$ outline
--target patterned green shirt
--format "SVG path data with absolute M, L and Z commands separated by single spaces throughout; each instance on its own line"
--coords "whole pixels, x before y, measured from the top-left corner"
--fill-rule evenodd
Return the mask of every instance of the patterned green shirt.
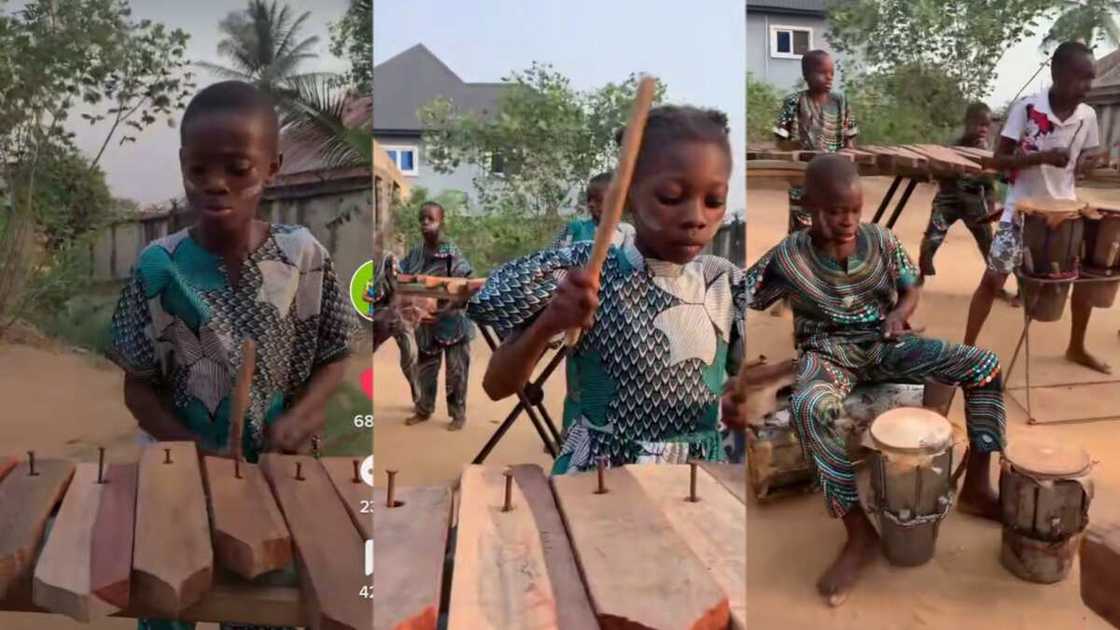
M 789 95 L 783 102 L 773 131 L 780 139 L 798 142 L 802 150 L 810 150 L 835 152 L 845 147 L 851 139 L 860 133 L 854 117 L 845 98 L 838 94 L 832 93 L 823 104 L 819 104 L 809 97 L 808 90 Z

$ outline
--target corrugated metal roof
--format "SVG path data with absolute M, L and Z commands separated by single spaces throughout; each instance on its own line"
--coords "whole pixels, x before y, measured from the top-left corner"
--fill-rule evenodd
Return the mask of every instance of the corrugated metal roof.
M 748 12 L 755 11 L 772 11 L 786 13 L 799 13 L 814 14 L 823 16 L 826 12 L 826 0 L 748 0 L 746 4 Z
M 374 67 L 373 87 L 374 132 L 401 131 L 420 133 L 422 128 L 417 115 L 418 110 L 439 98 L 449 99 L 461 110 L 485 114 L 496 110 L 499 96 L 506 86 L 499 83 L 466 83 L 424 45 L 418 44 Z

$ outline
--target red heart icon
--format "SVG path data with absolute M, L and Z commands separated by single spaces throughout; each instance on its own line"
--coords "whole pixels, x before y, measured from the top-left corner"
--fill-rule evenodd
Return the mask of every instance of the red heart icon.
M 373 396 L 373 388 L 374 380 L 373 369 L 371 368 L 363 371 L 360 377 L 362 389 L 372 401 Z

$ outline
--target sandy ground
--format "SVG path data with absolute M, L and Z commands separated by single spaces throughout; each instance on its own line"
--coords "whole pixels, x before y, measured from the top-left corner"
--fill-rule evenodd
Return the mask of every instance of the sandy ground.
M 922 568 L 894 569 L 882 561 L 870 569 L 844 606 L 829 610 L 815 593 L 814 582 L 834 556 L 844 538 L 842 525 L 826 517 L 820 494 L 781 500 L 764 506 L 748 504 L 748 618 L 752 628 L 908 629 L 913 628 L 1109 628 L 1080 602 L 1077 568 L 1062 584 L 1044 586 L 1025 583 L 1004 570 L 998 561 L 1000 526 L 954 512 L 942 523 L 936 557 Z M 952 229 L 936 260 L 939 275 L 928 280 L 915 321 L 927 326 L 926 335 L 961 340 L 969 301 L 984 266 L 969 232 L 959 224 Z M 1009 400 L 1009 436 L 1084 446 L 1099 463 L 1094 470 L 1097 494 L 1091 506 L 1091 518 L 1120 517 L 1120 422 L 1042 426 L 1026 424 L 1026 414 Z M 1061 360 L 1069 332 L 1068 307 L 1065 321 L 1032 326 L 1035 383 L 1100 381 L 1101 375 Z M 785 234 L 787 201 L 784 189 L 759 187 L 752 184 L 748 199 L 748 260 L 755 260 Z M 1102 410 L 1120 406 L 1120 387 L 1113 385 L 1091 389 L 1059 390 L 1035 398 L 1035 415 L 1041 418 L 1104 414 Z M 792 356 L 791 320 L 751 311 L 749 323 L 749 354 L 778 358 Z M 997 301 L 978 344 L 997 351 L 1007 366 L 1022 328 L 1022 311 Z M 916 190 L 895 230 L 915 260 L 928 215 L 933 188 L 924 184 Z M 1095 311 L 1089 334 L 1092 349 L 1120 369 L 1120 316 L 1115 308 Z M 869 221 L 890 181 L 865 178 L 865 218 Z M 963 425 L 962 402 L 958 394 L 950 420 Z M 1013 383 L 1023 381 L 1022 359 L 1011 378 Z
M 109 461 L 136 461 L 139 457 L 135 421 L 123 403 L 123 373 L 107 360 L 62 348 L 50 343 L 0 343 L 0 401 L 4 402 L 0 416 L 0 452 L 18 454 L 33 449 L 39 457 L 64 457 L 78 461 L 97 462 L 97 447 L 106 446 Z M 81 625 L 56 615 L 0 613 L 0 627 L 4 630 L 123 630 L 136 628 L 135 620 L 104 620 Z M 346 381 L 358 383 L 360 372 L 369 367 L 369 341 L 358 345 L 347 369 Z M 218 625 L 200 623 L 197 630 L 216 630 Z
M 375 458 L 378 471 L 398 470 L 397 483 L 405 486 L 434 484 L 457 479 L 464 465 L 470 463 L 516 404 L 516 397 L 494 402 L 489 399 L 482 388 L 482 380 L 491 351 L 479 334 L 472 345 L 472 357 L 467 405 L 467 422 L 463 430 L 454 433 L 446 430 L 450 419 L 447 413 L 442 372 L 435 414 L 429 422 L 405 427 L 404 420 L 412 414 L 412 403 L 408 387 L 399 367 L 399 351 L 394 341 L 390 340 L 380 347 L 374 358 L 376 380 L 374 405 L 375 419 Z M 539 464 L 548 472 L 552 461 L 527 415 L 523 413 L 485 460 L 487 465 Z M 564 375 L 562 366 L 553 373 L 545 388 L 545 404 L 558 427 L 564 394 Z

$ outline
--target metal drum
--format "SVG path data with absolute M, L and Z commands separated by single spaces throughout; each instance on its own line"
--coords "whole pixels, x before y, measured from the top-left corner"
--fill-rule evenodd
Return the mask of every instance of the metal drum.
M 871 467 L 872 511 L 877 515 L 883 551 L 888 561 L 897 566 L 917 566 L 927 562 L 933 557 L 940 522 L 947 514 L 953 502 L 953 433 L 951 424 L 943 416 L 924 408 L 904 407 L 886 412 L 874 420 L 869 430 L 870 443 L 873 450 L 869 459 Z
M 1014 206 L 1022 214 L 1023 228 L 1023 273 L 1029 277 L 1045 279 L 1076 279 L 1080 271 L 1080 258 L 1084 235 L 1084 220 L 1082 214 L 1088 206 L 1084 203 L 1074 200 L 1032 198 L 1017 201 Z M 1022 290 L 1025 303 L 1031 310 L 1031 318 L 1045 322 L 1061 320 L 1070 290 L 1070 283 L 1058 283 L 1038 284 L 1025 282 Z
M 1070 571 L 1082 533 L 1088 525 L 1088 512 L 1093 493 L 1092 481 L 1089 475 L 1091 463 L 1088 455 L 1081 449 L 1038 443 L 1016 441 L 1008 445 L 1001 458 L 1000 490 L 1001 520 L 1003 524 L 1001 562 L 1011 573 L 1025 580 L 1040 583 L 1053 583 L 1063 580 Z

